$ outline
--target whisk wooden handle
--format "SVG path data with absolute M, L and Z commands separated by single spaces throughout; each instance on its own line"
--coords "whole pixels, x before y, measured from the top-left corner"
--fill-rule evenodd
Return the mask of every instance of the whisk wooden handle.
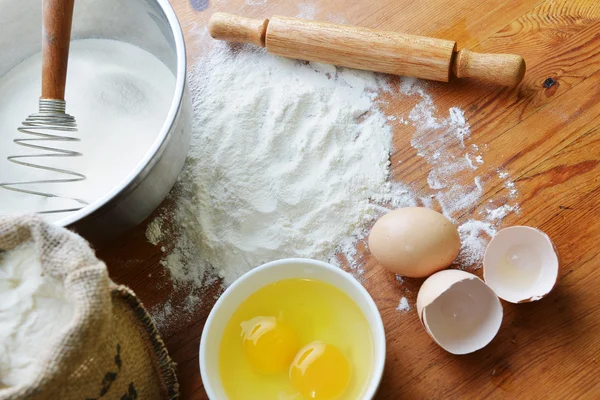
M 490 83 L 512 87 L 519 84 L 525 72 L 525 62 L 521 56 L 506 54 L 489 54 L 475 53 L 468 50 L 456 51 L 456 42 L 447 40 L 416 36 L 392 32 L 386 32 L 353 26 L 340 25 L 275 16 L 269 19 L 250 19 L 224 13 L 214 13 L 209 22 L 209 31 L 213 38 L 235 42 L 246 42 L 265 47 L 271 53 L 282 56 L 398 75 L 402 75 L 447 82 L 452 77 L 471 77 Z
M 43 26 L 42 49 L 43 64 L 42 67 L 42 99 L 49 99 L 64 100 L 72 21 L 74 4 L 74 0 L 43 0 Z

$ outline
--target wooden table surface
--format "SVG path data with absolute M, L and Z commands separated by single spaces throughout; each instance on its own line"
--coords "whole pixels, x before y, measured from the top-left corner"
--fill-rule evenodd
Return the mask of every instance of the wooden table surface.
M 522 224 L 541 228 L 554 240 L 562 260 L 558 287 L 546 298 L 536 303 L 517 305 L 503 303 L 505 315 L 500 332 L 487 348 L 466 356 L 451 356 L 432 342 L 420 325 L 414 308 L 405 315 L 395 310 L 404 287 L 366 255 L 365 286 L 376 301 L 384 321 L 388 342 L 386 369 L 377 399 L 497 398 L 501 399 L 600 398 L 600 239 L 600 130 L 600 0 L 308 0 L 308 6 L 288 0 L 171 0 L 185 32 L 190 64 L 202 53 L 203 36 L 198 34 L 213 11 L 229 11 L 253 17 L 268 17 L 275 14 L 294 16 L 307 7 L 314 6 L 315 19 L 339 21 L 370 27 L 456 40 L 459 47 L 478 51 L 518 53 L 526 59 L 528 70 L 523 83 L 515 90 L 459 82 L 429 85 L 428 90 L 440 110 L 456 105 L 463 109 L 471 126 L 471 143 L 487 144 L 485 155 L 485 191 L 478 206 L 458 219 L 464 221 L 496 193 L 504 189 L 502 180 L 497 177 L 497 168 L 507 169 L 519 190 L 520 215 L 512 214 L 503 220 L 502 226 Z M 160 264 L 161 250 L 147 243 L 143 234 L 148 221 L 112 244 L 98 246 L 99 256 L 107 262 L 113 280 L 131 286 L 147 307 L 159 305 L 171 294 L 170 280 Z M 178 367 L 182 399 L 205 399 L 198 364 L 199 340 L 205 319 L 214 302 L 215 288 L 192 318 L 179 320 L 160 330 Z M 425 187 L 429 168 L 409 144 L 411 133 L 400 127 L 395 133 L 396 152 L 392 155 L 393 177 L 416 187 Z M 413 105 L 391 99 L 388 112 L 406 113 Z M 407 280 L 408 300 L 413 305 L 420 281 Z

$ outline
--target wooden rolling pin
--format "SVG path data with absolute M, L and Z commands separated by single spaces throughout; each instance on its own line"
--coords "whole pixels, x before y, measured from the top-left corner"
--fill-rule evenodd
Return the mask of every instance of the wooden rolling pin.
M 423 37 L 393 32 L 386 32 L 360 27 L 341 25 L 277 16 L 267 19 L 250 19 L 225 13 L 214 13 L 209 22 L 209 30 L 212 38 L 234 42 L 251 43 L 265 48 L 271 53 L 281 56 L 391 74 L 416 77 L 426 79 L 447 82 L 453 77 L 462 78 L 473 78 L 490 83 L 512 87 L 517 86 L 521 81 L 525 73 L 525 62 L 521 56 L 508 54 L 487 54 L 474 52 L 464 49 L 456 52 L 456 42 L 448 40 Z

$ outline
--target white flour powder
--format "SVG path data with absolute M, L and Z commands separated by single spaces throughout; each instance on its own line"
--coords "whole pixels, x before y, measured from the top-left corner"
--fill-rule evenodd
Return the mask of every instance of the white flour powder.
M 484 184 L 480 176 L 473 174 L 485 163 L 480 147 L 475 144 L 467 145 L 465 141 L 471 136 L 470 127 L 461 108 L 451 107 L 446 118 L 440 118 L 430 95 L 425 92 L 422 82 L 412 78 L 405 78 L 400 87 L 400 92 L 405 95 L 418 96 L 421 100 L 408 115 L 415 129 L 411 144 L 429 165 L 430 169 L 427 181 L 429 187 L 434 193 L 429 195 L 436 200 L 445 216 L 454 221 L 466 214 L 473 214 L 484 192 Z M 499 206 L 486 208 L 482 218 L 470 218 L 458 226 L 462 247 L 456 262 L 460 268 L 479 268 L 488 242 L 495 234 L 502 219 L 512 212 L 519 213 L 519 207 L 515 200 L 519 192 L 507 171 L 499 170 L 498 177 L 502 179 L 508 195 L 500 194 L 488 201 L 493 204 L 500 202 Z M 426 197 L 420 197 L 426 207 L 433 207 L 433 201 L 429 205 Z
M 469 210 L 476 204 L 483 192 L 482 184 L 480 178 L 476 177 L 469 181 L 463 182 L 462 177 L 471 175 L 464 172 L 474 170 L 484 162 L 477 146 L 466 146 L 465 141 L 470 135 L 470 128 L 461 109 L 455 107 L 449 108 L 449 115 L 446 119 L 436 118 L 436 110 L 432 100 L 416 79 L 405 79 L 401 86 L 401 92 L 408 95 L 416 95 L 422 98 L 421 102 L 411 111 L 408 117 L 414 124 L 416 129 L 412 139 L 411 144 L 431 167 L 427 182 L 430 188 L 435 191 L 435 197 L 440 205 L 443 213 L 452 220 L 460 212 Z
M 403 79 L 398 86 L 376 74 L 273 57 L 261 50 L 218 43 L 196 65 L 190 77 L 196 114 L 189 160 L 173 194 L 174 206 L 149 225 L 147 237 L 154 244 L 166 246 L 167 254 L 163 262 L 177 287 L 187 287 L 191 295 L 199 294 L 196 290 L 221 280 L 226 286 L 250 269 L 265 262 L 285 257 L 307 257 L 325 260 L 349 269 L 360 279 L 362 264 L 357 246 L 364 247 L 368 228 L 373 220 L 392 209 L 416 205 L 438 208 L 453 221 L 465 220 L 463 215 L 473 214 L 484 190 L 484 181 L 474 173 L 485 163 L 478 145 L 469 144 L 470 128 L 462 110 L 454 106 L 442 117 L 419 80 Z M 389 181 L 389 159 L 391 151 L 391 123 L 414 126 L 412 145 L 430 168 L 427 191 L 416 193 L 404 183 Z M 510 205 L 497 201 L 502 205 L 488 208 L 481 218 L 473 218 L 459 227 L 463 246 L 458 262 L 462 267 L 477 267 L 487 242 L 504 216 L 518 209 L 516 203 Z M 385 115 L 380 111 L 379 96 L 384 91 L 396 97 L 417 98 L 417 104 L 408 115 Z M 160 325 L 193 309 L 192 302 L 180 305 L 172 299 L 152 312 Z M 507 174 L 498 171 L 507 188 L 514 186 Z M 407 309 L 408 299 L 399 304 L 401 310 Z M 175 237 L 174 244 L 162 239 Z
M 74 315 L 74 304 L 65 298 L 63 283 L 53 278 L 42 274 L 41 265 L 34 245 L 26 244 L 0 255 L 0 388 L 28 384 L 36 375 L 44 353 L 48 350 L 48 346 L 69 323 Z
M 81 198 L 91 203 L 125 179 L 149 149 L 161 128 L 169 109 L 175 84 L 174 75 L 161 61 L 147 51 L 123 42 L 98 39 L 75 40 L 71 45 L 66 92 L 67 112 L 76 118 L 79 131 L 73 135 L 81 138 L 81 142 L 41 142 L 47 146 L 80 151 L 84 156 L 36 159 L 40 164 L 76 171 L 87 175 L 87 180 L 80 182 L 61 184 L 30 185 L 29 189 L 38 189 L 70 197 Z M 41 152 L 19 146 L 12 142 L 16 137 L 26 137 L 16 130 L 28 115 L 37 111 L 41 85 L 41 52 L 27 59 L 0 78 L 0 182 L 24 181 L 53 178 L 64 178 L 63 175 L 17 165 L 7 161 L 7 155 L 35 154 Z M 39 211 L 46 209 L 63 208 L 79 204 L 66 199 L 49 199 L 10 191 L 0 188 L 0 213 L 6 214 Z M 51 214 L 50 218 L 56 219 L 66 216 L 62 214 Z
M 328 259 L 336 248 L 363 220 L 373 218 L 376 213 L 375 207 L 369 205 L 369 199 L 384 187 L 388 176 L 388 157 L 391 144 L 391 132 L 385 116 L 373 106 L 380 84 L 373 74 L 314 64 L 308 65 L 267 55 L 263 51 L 245 49 L 232 52 L 227 45 L 220 44 L 193 70 L 192 89 L 195 94 L 195 125 L 189 162 L 182 176 L 173 218 L 182 226 L 175 249 L 166 260 L 172 276 L 177 281 L 201 285 L 208 267 L 216 269 L 226 285 L 254 266 L 283 257 L 306 257 Z
M 411 310 L 411 307 L 406 297 L 402 297 L 399 302 L 399 304 L 397 308 L 395 309 L 398 311 L 407 312 Z

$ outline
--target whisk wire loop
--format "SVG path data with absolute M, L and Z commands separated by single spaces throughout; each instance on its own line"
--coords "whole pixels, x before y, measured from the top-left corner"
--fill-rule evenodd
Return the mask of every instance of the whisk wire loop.
M 39 112 L 31 115 L 23 122 L 18 131 L 28 136 L 26 137 L 14 139 L 14 143 L 26 148 L 44 151 L 40 153 L 7 156 L 8 161 L 23 166 L 61 174 L 63 176 L 56 179 L 45 179 L 14 182 L 6 182 L 0 183 L 0 187 L 7 190 L 49 198 L 62 198 L 72 200 L 83 206 L 40 211 L 38 213 L 43 214 L 58 213 L 76 211 L 88 204 L 85 200 L 72 197 L 58 195 L 49 192 L 29 189 L 22 187 L 27 185 L 40 184 L 55 184 L 82 181 L 87 179 L 85 175 L 74 171 L 50 166 L 27 160 L 57 157 L 75 157 L 82 156 L 81 152 L 39 144 L 39 142 L 77 142 L 81 139 L 77 137 L 65 135 L 65 133 L 74 133 L 78 131 L 76 122 L 74 117 L 66 113 L 66 104 L 65 100 L 45 99 L 39 99 Z

